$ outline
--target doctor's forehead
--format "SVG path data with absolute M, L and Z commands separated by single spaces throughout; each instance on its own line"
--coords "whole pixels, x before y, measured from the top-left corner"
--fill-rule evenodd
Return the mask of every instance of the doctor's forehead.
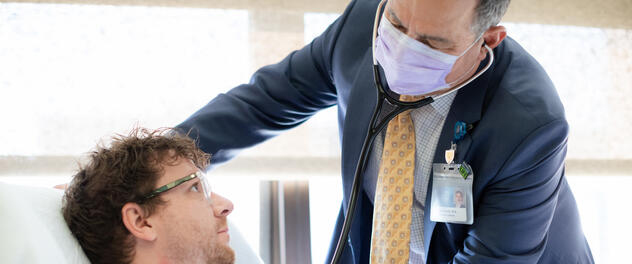
M 446 34 L 450 35 L 450 32 L 458 31 L 459 33 L 470 32 L 478 0 L 391 0 L 387 2 L 385 12 L 393 22 L 400 22 L 403 26 L 417 34 L 429 35 L 443 37 L 447 38 Z

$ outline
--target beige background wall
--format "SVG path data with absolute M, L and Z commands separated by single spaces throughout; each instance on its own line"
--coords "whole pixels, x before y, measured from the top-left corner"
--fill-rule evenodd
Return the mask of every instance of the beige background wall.
M 618 168 L 613 174 L 624 171 L 630 171 L 632 141 L 624 131 L 632 131 L 631 121 L 632 117 L 632 96 L 621 96 L 630 93 L 632 78 L 632 52 L 630 48 L 632 41 L 632 0 L 606 0 L 600 1 L 578 0 L 513 0 L 504 22 L 562 25 L 603 28 L 608 40 L 607 47 L 602 50 L 593 51 L 610 58 L 606 73 L 611 81 L 611 87 L 594 87 L 603 91 L 600 95 L 606 97 L 612 109 L 628 109 L 621 111 L 610 111 L 610 115 L 605 118 L 615 124 L 623 124 L 623 129 L 612 129 L 605 127 L 601 130 L 596 130 L 590 138 L 597 143 L 589 144 L 578 143 L 569 152 L 569 168 L 571 172 L 580 173 L 585 172 L 587 168 L 603 168 L 607 171 L 614 167 Z M 158 6 L 233 9 L 248 9 L 249 28 L 248 37 L 249 42 L 250 72 L 264 65 L 277 62 L 291 51 L 304 46 L 304 13 L 341 13 L 349 1 L 323 0 L 318 1 L 308 0 L 184 0 L 178 1 L 156 0 L 86 0 L 46 0 L 12 1 L 0 0 L 0 4 L 4 2 L 90 4 Z M 337 136 L 332 132 L 327 142 L 307 143 L 304 138 L 322 138 L 322 123 L 318 130 L 308 123 L 247 152 L 248 157 L 268 157 L 270 153 L 286 153 L 288 149 L 310 149 L 337 144 Z M 338 164 L 327 159 L 331 158 L 336 159 L 338 154 L 336 146 L 331 146 L 324 155 L 317 154 L 326 158 L 321 163 L 331 166 L 317 166 L 325 171 L 338 170 Z M 45 164 L 49 159 L 41 156 L 42 160 L 25 159 L 18 162 L 8 159 L 0 160 L 3 169 L 14 172 L 8 164 Z M 69 168 L 75 165 L 68 157 L 62 161 L 53 156 L 50 161 L 56 164 L 65 163 Z M 254 164 L 246 157 L 242 157 L 232 164 L 237 168 L 244 164 Z M 597 160 L 589 155 L 590 153 L 608 153 Z M 587 77 L 570 74 L 564 75 L 579 80 Z M 306 153 L 298 152 L 289 154 L 300 158 Z M 336 131 L 335 124 L 328 124 L 326 129 Z M 578 138 L 571 134 L 571 142 Z M 33 166 L 42 170 L 42 166 Z
M 505 21 L 547 24 L 568 25 L 586 26 L 606 28 L 632 28 L 632 0 L 604 0 L 600 1 L 590 0 L 559 0 L 555 1 L 545 0 L 513 0 L 505 19 Z M 136 1 L 126 0 L 89 0 L 85 1 L 73 0 L 42 0 L 20 1 L 8 1 L 2 0 L 1 2 L 26 2 L 49 3 L 70 3 L 120 5 L 139 5 L 218 8 L 241 9 L 271 9 L 283 12 L 320 12 L 341 13 L 349 1 L 331 0 L 322 0 L 318 1 L 306 0 L 215 0 L 212 1 L 194 0 L 171 1 L 165 0 L 140 0 Z

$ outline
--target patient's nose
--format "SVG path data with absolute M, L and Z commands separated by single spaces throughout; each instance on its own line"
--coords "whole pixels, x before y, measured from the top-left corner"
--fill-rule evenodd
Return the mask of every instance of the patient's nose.
M 214 212 L 214 214 L 218 217 L 224 217 L 229 215 L 233 210 L 233 203 L 229 200 L 215 193 L 212 193 L 213 196 L 212 199 L 213 200 L 212 205 Z

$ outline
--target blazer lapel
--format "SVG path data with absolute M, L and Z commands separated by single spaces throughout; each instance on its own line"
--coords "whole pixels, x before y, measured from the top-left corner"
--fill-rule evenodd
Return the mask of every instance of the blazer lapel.
M 443 127 L 435 152 L 434 163 L 445 163 L 444 151 L 450 148 L 454 135 L 454 126 L 457 121 L 461 121 L 470 124 L 476 124 L 480 119 L 489 77 L 493 71 L 493 65 L 485 73 L 460 90 L 454 100 Z M 428 186 L 424 214 L 424 241 L 425 253 L 427 260 L 433 232 L 436 222 L 430 220 L 432 189 L 432 173 L 431 173 Z M 469 132 L 457 145 L 457 152 L 454 160 L 459 163 L 464 161 L 467 157 L 472 141 Z M 482 65 L 486 64 L 488 60 L 485 60 Z
M 342 151 L 342 166 L 344 197 L 344 206 L 346 211 L 348 206 L 348 200 L 351 190 L 354 176 L 364 141 L 368 132 L 368 128 L 371 116 L 377 103 L 377 92 L 375 84 L 373 82 L 373 76 L 370 50 L 368 48 L 360 65 L 350 92 L 343 132 Z

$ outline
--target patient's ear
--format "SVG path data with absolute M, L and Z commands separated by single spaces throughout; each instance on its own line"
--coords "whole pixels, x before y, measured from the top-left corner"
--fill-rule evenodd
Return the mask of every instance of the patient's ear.
M 145 216 L 144 211 L 138 204 L 129 202 L 124 205 L 121 211 L 122 219 L 125 226 L 132 235 L 137 238 L 148 241 L 153 241 L 156 239 L 157 235 L 156 231 L 148 220 Z

